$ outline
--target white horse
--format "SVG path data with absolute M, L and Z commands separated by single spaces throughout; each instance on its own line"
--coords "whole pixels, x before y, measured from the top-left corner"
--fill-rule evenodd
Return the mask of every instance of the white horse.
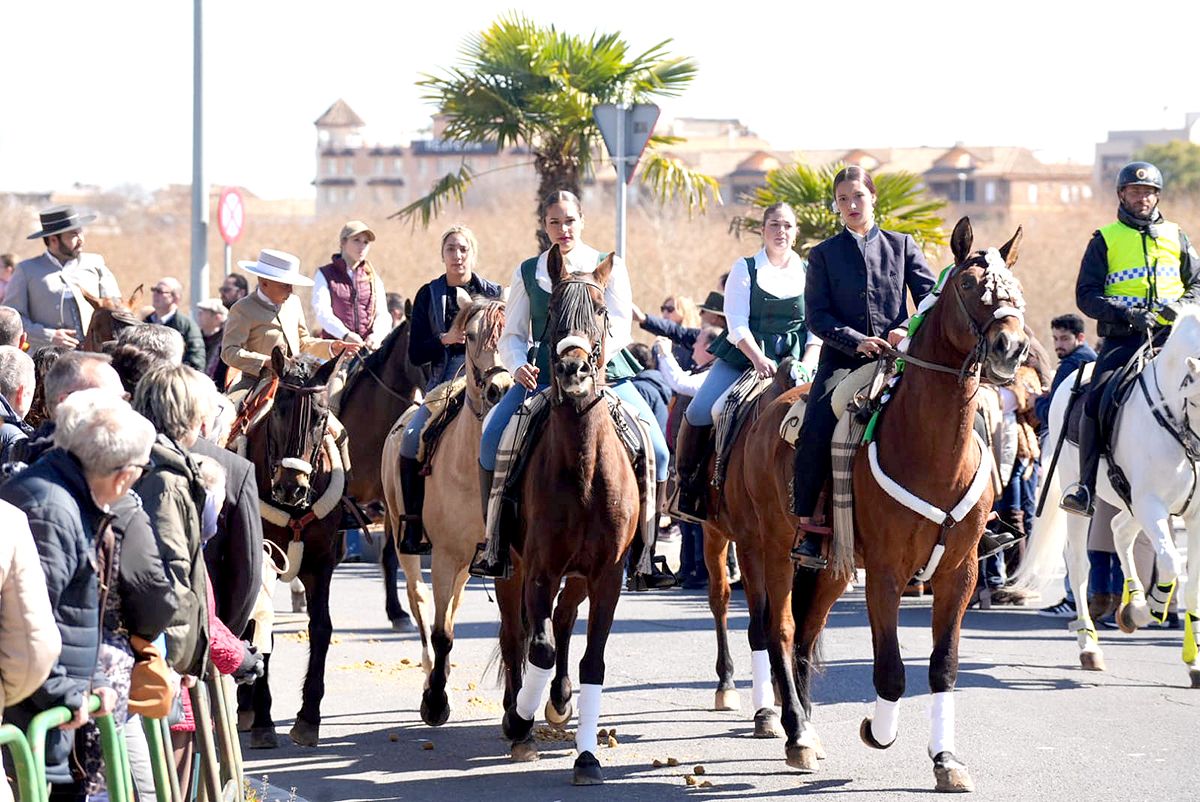
M 1107 460 L 1102 461 L 1096 489 L 1099 497 L 1120 510 L 1112 522 L 1115 547 L 1126 579 L 1117 619 L 1122 631 L 1131 632 L 1162 616 L 1184 566 L 1171 535 L 1171 516 L 1179 516 L 1187 528 L 1190 559 L 1185 600 L 1186 614 L 1183 654 L 1193 688 L 1200 688 L 1200 664 L 1196 658 L 1200 630 L 1200 475 L 1181 442 L 1200 443 L 1200 362 L 1194 355 L 1200 355 L 1200 306 L 1183 306 L 1160 354 L 1146 365 L 1118 415 L 1113 453 L 1131 485 L 1131 505 L 1127 508 L 1107 477 Z M 1104 671 L 1104 660 L 1086 602 L 1089 567 L 1087 551 L 1088 520 L 1062 511 L 1058 505 L 1064 487 L 1079 479 L 1078 447 L 1065 441 L 1054 475 L 1047 478 L 1045 509 L 1035 522 L 1029 547 L 1016 576 L 1017 585 L 1034 589 L 1047 584 L 1061 563 L 1065 537 L 1069 583 L 1077 601 L 1078 618 L 1071 628 L 1077 632 L 1082 668 Z M 1148 596 L 1134 569 L 1133 544 L 1140 530 L 1146 533 L 1155 549 L 1159 581 Z M 1074 373 L 1060 384 L 1050 404 L 1048 445 L 1057 443 L 1065 420 L 1070 393 L 1075 380 Z

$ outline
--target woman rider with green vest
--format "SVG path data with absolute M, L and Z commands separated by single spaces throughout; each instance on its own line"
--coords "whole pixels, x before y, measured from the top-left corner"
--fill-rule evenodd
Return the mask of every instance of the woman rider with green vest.
M 709 442 L 714 419 L 713 406 L 735 381 L 751 367 L 760 378 L 774 376 L 779 361 L 789 356 L 801 361 L 807 373 L 815 367 L 820 350 L 820 340 L 806 330 L 804 308 L 805 262 L 793 249 L 797 234 L 796 216 L 790 204 L 778 203 L 765 209 L 762 228 L 763 247 L 756 255 L 737 260 L 732 267 L 725 286 L 724 311 L 729 329 L 708 348 L 716 357 L 700 390 L 689 404 L 677 437 L 676 458 L 679 486 L 675 514 L 684 520 L 703 521 L 706 517 L 706 470 Z
M 490 413 L 483 431 L 480 450 L 481 492 L 486 512 L 500 439 L 507 424 L 526 397 L 549 386 L 550 374 L 548 343 L 540 341 L 546 329 L 551 283 L 547 268 L 548 251 L 523 262 L 514 273 L 507 302 L 505 326 L 498 345 L 500 360 L 513 376 L 514 385 Z M 647 403 L 632 384 L 625 381 L 639 371 L 638 363 L 623 349 L 631 342 L 632 294 L 628 271 L 622 258 L 614 256 L 613 267 L 604 295 L 610 327 L 605 340 L 606 380 L 616 395 L 636 409 L 639 417 L 648 424 L 655 452 L 659 499 L 669 473 L 669 455 L 664 435 Z M 608 256 L 581 241 L 585 221 L 578 198 L 569 191 L 556 191 L 543 200 L 542 225 L 552 244 L 558 245 L 568 272 L 589 274 Z M 477 558 L 470 570 L 476 576 L 504 576 L 507 570 L 508 548 L 500 548 L 500 561 L 494 565 Z
M 1076 302 L 1082 312 L 1097 321 L 1098 333 L 1103 339 L 1087 394 L 1080 429 L 1080 479 L 1059 502 L 1065 511 L 1087 516 L 1092 514 L 1100 454 L 1099 417 L 1105 382 L 1131 358 L 1155 325 L 1166 325 L 1168 321 L 1158 314 L 1163 307 L 1174 302 L 1196 303 L 1200 298 L 1200 282 L 1195 281 L 1200 258 L 1179 225 L 1166 221 L 1157 207 L 1163 180 L 1158 168 L 1146 162 L 1132 162 L 1121 169 L 1117 181 L 1118 206 L 1117 221 L 1095 232 L 1085 252 L 1076 284 Z

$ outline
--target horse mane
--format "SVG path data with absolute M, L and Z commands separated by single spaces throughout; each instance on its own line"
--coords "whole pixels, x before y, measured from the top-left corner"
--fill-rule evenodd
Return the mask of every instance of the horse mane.
M 481 347 L 486 350 L 495 350 L 498 346 L 498 342 L 505 324 L 505 302 L 482 295 L 472 295 L 470 304 L 461 306 L 451 325 L 451 329 L 465 329 L 470 318 L 478 312 L 484 316 L 482 332 L 484 337 Z
M 556 313 L 551 318 L 551 325 L 557 326 L 561 329 L 586 333 L 590 339 L 597 340 L 602 332 L 596 321 L 597 310 L 589 291 L 591 284 L 586 282 L 565 280 L 555 286 L 551 301 Z
M 407 318 L 392 329 L 384 339 L 379 348 L 370 353 L 362 362 L 363 366 L 377 375 L 389 360 L 402 333 L 407 330 L 408 322 Z
M 1182 370 L 1184 362 L 1187 358 L 1200 354 L 1200 305 L 1192 304 L 1184 304 L 1179 307 L 1169 335 L 1163 346 L 1160 357 L 1168 370 Z

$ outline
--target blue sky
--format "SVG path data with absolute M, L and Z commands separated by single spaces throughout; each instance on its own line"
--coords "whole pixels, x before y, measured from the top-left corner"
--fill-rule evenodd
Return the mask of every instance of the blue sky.
M 664 114 L 739 118 L 779 148 L 975 144 L 1018 144 L 1088 162 L 1094 145 L 1109 129 L 1180 126 L 1186 111 L 1200 111 L 1200 61 L 1192 46 L 1200 29 L 1200 2 L 960 2 L 759 2 L 728 5 L 637 2 L 570 3 L 536 1 L 510 6 L 532 18 L 576 33 L 618 30 L 637 48 L 671 37 L 673 51 L 699 60 L 700 75 L 684 97 L 664 104 Z M 266 197 L 302 197 L 312 192 L 316 116 L 341 96 L 368 122 L 368 140 L 405 142 L 431 114 L 413 84 L 419 74 L 452 65 L 465 36 L 488 25 L 505 6 L 472 0 L 449 3 L 283 0 L 210 0 L 205 3 L 206 178 L 213 184 L 239 183 Z M 150 187 L 191 180 L 191 1 L 43 2 L 8 0 L 0 10 L 4 78 L 0 85 L 0 190 L 56 189 L 78 181 L 111 186 L 130 182 Z

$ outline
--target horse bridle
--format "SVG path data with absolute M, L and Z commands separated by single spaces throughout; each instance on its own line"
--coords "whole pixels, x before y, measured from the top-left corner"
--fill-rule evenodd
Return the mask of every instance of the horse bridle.
M 598 326 L 594 322 L 587 328 L 595 330 L 585 332 L 591 339 L 587 361 L 593 370 L 593 376 L 602 376 L 603 364 L 603 348 L 605 333 L 608 329 L 609 315 L 607 306 L 602 303 L 598 304 L 587 294 L 593 317 L 598 316 L 602 318 L 602 322 Z M 580 285 L 597 290 L 603 299 L 605 289 L 596 282 L 583 278 L 568 278 L 559 282 L 558 287 Z M 564 337 L 548 344 L 551 368 L 561 360 L 558 345 L 567 338 Z M 562 400 L 561 393 L 558 389 L 557 378 L 552 378 L 554 390 L 552 402 L 557 406 Z M 552 321 L 548 314 L 546 324 L 546 330 L 550 328 Z M 545 330 L 541 339 L 545 342 Z
M 319 452 L 323 442 L 323 436 L 330 412 L 326 409 L 320 412 L 319 427 L 314 424 L 314 395 L 326 391 L 328 385 L 307 386 L 286 381 L 281 378 L 277 386 L 297 395 L 299 426 L 293 428 L 285 445 L 285 457 L 276 457 L 270 425 L 267 429 L 267 449 L 268 473 L 273 476 L 277 467 L 283 467 L 302 472 L 310 476 L 309 486 L 301 503 L 294 506 L 305 507 L 310 503 L 315 483 L 312 479 L 319 475 Z M 319 432 L 310 445 L 306 442 L 312 431 Z M 300 456 L 292 457 L 286 455 L 294 450 Z M 300 438 L 300 442 L 296 444 L 292 438 Z M 292 465 L 286 464 L 295 459 Z
M 976 254 L 960 265 L 955 265 L 947 276 L 944 284 L 951 284 L 957 305 L 970 326 L 976 338 L 976 344 L 957 369 L 952 367 L 917 358 L 889 347 L 885 352 L 891 357 L 904 360 L 906 364 L 956 376 L 960 384 L 964 384 L 969 376 L 979 382 L 982 372 L 982 368 L 990 351 L 991 346 L 987 336 L 992 327 L 1012 314 L 994 315 L 981 327 L 963 301 L 962 291 L 955 279 L 960 272 L 968 267 L 982 265 L 987 269 L 988 265 L 985 255 Z M 996 311 L 1002 311 L 1008 307 L 998 306 Z M 1015 377 L 1004 384 L 1011 384 Z
M 485 371 L 479 371 L 475 364 L 481 357 L 485 346 L 481 342 L 477 347 L 469 349 L 464 369 L 469 367 L 471 379 L 476 389 L 482 394 L 488 382 L 497 375 L 508 372 L 502 363 L 494 365 Z M 465 400 L 468 407 L 477 420 L 482 420 L 488 410 L 482 407 L 476 409 L 468 393 Z M 470 313 L 468 320 L 464 324 L 464 333 L 469 322 L 476 314 L 483 314 L 482 310 Z

